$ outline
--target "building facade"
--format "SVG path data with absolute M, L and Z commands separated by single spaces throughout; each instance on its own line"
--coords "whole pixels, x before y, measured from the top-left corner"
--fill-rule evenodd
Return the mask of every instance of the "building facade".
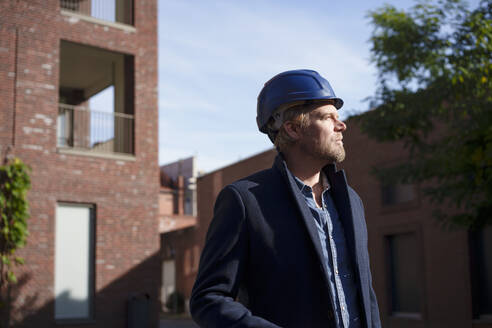
M 159 276 L 158 196 L 159 192 L 157 84 L 157 6 L 156 0 L 2 0 L 0 7 L 0 151 L 19 157 L 32 168 L 32 188 L 28 194 L 31 216 L 28 223 L 30 233 L 26 246 L 20 252 L 27 263 L 16 271 L 20 281 L 14 291 L 13 321 L 18 327 L 71 327 L 81 325 L 89 327 L 126 327 L 138 304 L 145 315 L 140 326 L 158 326 Z
M 371 172 L 373 167 L 390 167 L 404 162 L 408 156 L 401 143 L 379 143 L 369 138 L 359 130 L 355 119 L 347 121 L 348 129 L 344 134 L 344 142 L 347 153 L 346 160 L 338 166 L 345 169 L 349 183 L 359 194 L 364 202 L 369 238 L 369 249 L 374 287 L 378 297 L 383 327 L 492 327 L 492 227 L 473 233 L 461 228 L 445 226 L 434 217 L 433 213 L 439 204 L 431 203 L 421 194 L 421 186 L 396 184 L 382 185 Z M 443 205 L 441 209 L 451 214 L 454 209 Z
M 184 290 L 187 290 L 186 277 L 195 275 L 198 266 L 199 252 L 198 245 L 191 243 L 187 236 L 191 236 L 197 223 L 196 210 L 196 191 L 195 184 L 197 173 L 194 157 L 190 157 L 160 167 L 160 181 L 161 187 L 159 195 L 159 231 L 161 238 L 161 264 L 162 282 L 160 291 L 161 303 L 161 312 L 166 313 L 180 313 L 186 311 L 186 303 Z

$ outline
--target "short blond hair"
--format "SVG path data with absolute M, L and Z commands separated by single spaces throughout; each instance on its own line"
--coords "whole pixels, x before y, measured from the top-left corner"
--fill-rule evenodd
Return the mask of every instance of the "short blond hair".
M 306 129 L 309 125 L 309 113 L 313 108 L 313 104 L 300 104 L 286 109 L 283 115 L 283 123 L 290 121 L 298 124 L 301 130 Z M 282 152 L 288 148 L 296 142 L 287 132 L 284 127 L 284 123 L 280 128 L 275 137 L 274 144 L 278 151 Z M 273 120 L 269 122 L 269 125 L 273 125 L 274 121 Z

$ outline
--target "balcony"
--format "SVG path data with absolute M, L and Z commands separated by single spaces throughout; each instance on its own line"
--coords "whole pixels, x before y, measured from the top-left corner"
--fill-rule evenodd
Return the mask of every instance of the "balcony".
M 60 0 L 60 8 L 63 10 L 85 16 L 91 17 L 103 21 L 130 25 L 134 25 L 133 4 L 133 0 Z
M 63 151 L 67 150 L 85 155 L 97 156 L 101 154 L 126 155 L 134 155 L 134 60 L 133 56 L 75 43 L 62 40 L 60 44 L 60 68 L 57 146 Z
M 134 138 L 134 119 L 133 115 L 121 113 L 107 112 L 92 110 L 88 107 L 63 104 L 59 104 L 58 127 L 58 147 L 74 149 L 87 152 L 113 154 L 111 153 L 133 154 L 134 147 L 133 142 Z

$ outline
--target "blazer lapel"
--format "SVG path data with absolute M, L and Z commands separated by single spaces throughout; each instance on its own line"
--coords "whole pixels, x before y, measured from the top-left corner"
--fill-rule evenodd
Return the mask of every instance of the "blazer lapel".
M 324 263 L 324 258 L 321 244 L 315 223 L 311 213 L 302 194 L 301 194 L 293 176 L 287 168 L 286 164 L 281 155 L 277 155 L 274 166 L 278 169 L 288 184 L 289 190 L 290 190 L 301 215 L 302 220 L 306 228 L 310 239 L 314 247 L 319 263 L 320 268 L 323 272 L 327 286 L 328 286 L 328 274 L 326 266 Z
M 345 232 L 345 236 L 350 252 L 355 263 L 354 264 L 358 263 L 357 254 L 357 243 L 356 232 L 357 228 L 354 224 L 354 216 L 350 202 L 345 174 L 343 170 L 337 172 L 334 164 L 330 164 L 324 168 L 324 171 L 327 176 L 331 186 L 331 194 L 332 196 Z
M 361 292 L 361 299 L 365 314 L 367 319 L 370 312 L 368 301 L 370 296 L 368 287 L 369 283 L 367 273 L 365 269 L 368 265 L 368 259 L 366 255 L 365 245 L 363 244 L 365 239 L 364 234 L 366 233 L 360 222 L 360 217 L 364 213 L 358 213 L 352 205 L 344 170 L 336 171 L 335 164 L 330 164 L 324 168 L 332 187 L 332 195 L 338 211 L 340 219 L 343 225 L 346 239 L 353 261 L 355 272 L 358 278 L 359 285 Z

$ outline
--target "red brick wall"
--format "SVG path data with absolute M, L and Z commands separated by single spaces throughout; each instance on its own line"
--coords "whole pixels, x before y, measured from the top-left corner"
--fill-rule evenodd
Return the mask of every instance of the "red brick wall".
M 161 188 L 161 192 L 159 194 L 159 215 L 173 215 L 174 213 L 174 200 L 173 191 L 172 189 L 168 189 L 162 190 Z
M 13 111 L 15 92 L 14 93 L 15 77 L 15 65 L 16 61 L 15 56 L 17 35 L 14 29 L 5 28 L 4 26 L 0 25 L 0 98 L 2 100 L 0 103 L 0 144 L 5 145 L 11 143 L 12 138 L 13 120 L 14 111 Z M 4 16 L 8 9 L 6 4 L 0 4 L 0 11 Z
M 2 122 L 0 130 L 0 145 L 2 153 L 12 140 L 13 115 L 15 111 L 15 141 L 13 153 L 32 166 L 32 189 L 28 194 L 31 216 L 29 223 L 30 234 L 27 245 L 20 254 L 26 258 L 26 264 L 18 273 L 25 282 L 20 288 L 17 304 L 16 316 L 23 327 L 55 327 L 54 314 L 54 242 L 55 210 L 57 202 L 87 203 L 96 205 L 95 278 L 95 322 L 89 327 L 126 327 L 126 300 L 130 293 L 145 292 L 150 295 L 153 303 L 150 320 L 153 327 L 157 326 L 157 308 L 159 281 L 159 236 L 157 232 L 158 197 L 159 183 L 157 124 L 157 5 L 155 0 L 135 0 L 135 33 L 72 18 L 60 13 L 58 0 L 7 0 L 0 3 L 2 22 L 0 30 L 0 118 Z M 135 160 L 120 160 L 58 153 L 56 145 L 58 104 L 59 48 L 61 39 L 124 53 L 135 56 Z

